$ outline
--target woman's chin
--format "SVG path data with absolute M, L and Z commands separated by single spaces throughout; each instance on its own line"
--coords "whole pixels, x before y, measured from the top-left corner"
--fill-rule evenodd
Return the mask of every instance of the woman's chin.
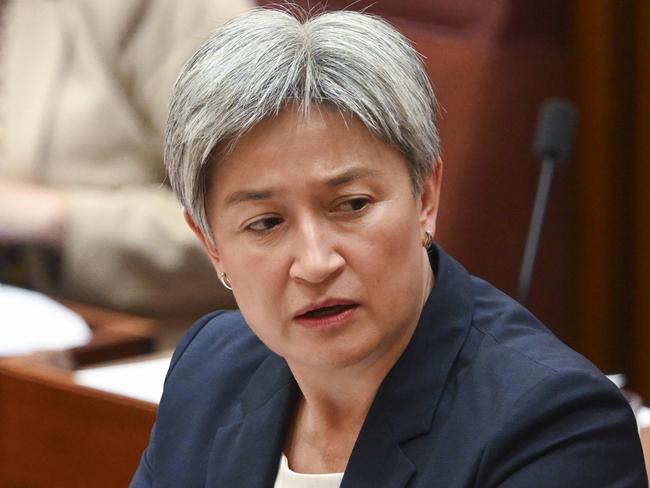
M 284 357 L 291 367 L 293 366 L 326 372 L 334 372 L 362 365 L 372 359 L 378 348 L 373 339 L 352 337 L 343 333 L 342 336 L 330 341 L 305 341 L 298 347 L 294 348 L 292 352 Z

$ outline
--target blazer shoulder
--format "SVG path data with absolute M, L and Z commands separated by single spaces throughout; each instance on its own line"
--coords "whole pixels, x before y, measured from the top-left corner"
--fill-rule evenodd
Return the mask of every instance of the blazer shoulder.
M 497 425 L 511 417 L 512 411 L 534 392 L 540 392 L 543 399 L 547 394 L 557 398 L 569 398 L 572 393 L 581 392 L 586 396 L 603 394 L 627 406 L 618 389 L 586 358 L 566 345 L 520 304 L 482 280 L 474 279 L 475 293 L 474 313 L 468 337 L 459 355 L 456 374 L 460 386 L 476 384 L 471 391 L 475 403 L 481 404 L 485 412 L 489 412 L 490 424 Z M 556 385 L 562 385 L 567 388 L 566 392 Z M 549 405 L 550 398 L 544 404 Z
M 198 480 L 204 479 L 208 456 L 216 431 L 221 427 L 239 422 L 242 418 L 241 395 L 255 372 L 270 352 L 252 332 L 239 312 L 221 311 L 204 316 L 193 325 L 179 343 L 171 361 L 149 446 L 142 461 L 137 480 L 153 479 L 154 486 L 160 481 L 162 486 L 197 486 Z M 185 463 L 183 469 L 179 469 L 179 463 Z
M 219 311 L 214 311 L 205 315 L 199 319 L 190 327 L 177 344 L 173 354 L 167 374 L 167 378 L 188 347 L 196 337 L 206 326 L 210 322 L 227 312 L 223 310 L 217 310 Z
M 160 408 L 161 412 L 173 411 L 177 408 L 186 409 L 185 402 L 191 401 L 194 406 L 199 398 L 205 405 L 209 404 L 223 412 L 232 411 L 248 382 L 261 363 L 271 354 L 270 350 L 255 336 L 238 311 L 219 311 L 206 315 L 195 323 L 180 341 L 172 358 L 167 374 Z M 224 415 L 224 421 L 229 415 Z
M 537 369 L 542 376 L 554 372 L 584 372 L 599 377 L 603 374 L 586 358 L 566 345 L 521 304 L 483 280 L 473 277 L 475 307 L 472 322 L 473 327 L 488 340 L 482 349 L 485 353 L 487 343 L 493 345 L 489 349 L 499 355 L 507 353 L 512 361 L 508 366 L 517 364 L 527 370 Z
M 466 384 L 474 386 L 471 392 L 473 412 L 486 412 L 479 422 L 485 426 L 483 447 L 477 478 L 482 486 L 615 486 L 623 479 L 646 480 L 639 439 L 633 414 L 627 402 L 616 387 L 587 359 L 563 343 L 532 314 L 516 301 L 480 279 L 473 278 L 474 310 L 471 329 L 466 347 L 472 360 L 466 360 L 463 373 Z
M 642 450 L 633 413 L 627 403 L 613 383 L 601 376 L 586 370 L 573 370 L 554 371 L 523 393 L 513 405 L 508 421 L 499 426 L 484 449 L 478 474 L 481 486 L 537 486 L 541 487 L 564 486 L 622 486 L 623 479 L 629 482 L 624 486 L 648 486 Z
M 242 363 L 249 359 L 254 362 L 261 362 L 270 352 L 254 334 L 244 320 L 240 312 L 219 310 L 205 315 L 192 325 L 179 342 L 172 357 L 165 381 L 166 385 L 179 368 L 186 368 L 188 364 L 200 366 L 206 362 L 230 363 L 238 358 Z

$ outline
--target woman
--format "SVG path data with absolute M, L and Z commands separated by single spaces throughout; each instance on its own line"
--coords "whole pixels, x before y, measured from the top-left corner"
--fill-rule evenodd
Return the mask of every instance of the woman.
M 171 364 L 153 435 L 131 486 L 213 486 L 217 487 L 310 486 L 376 487 L 553 486 L 646 486 L 645 469 L 633 414 L 616 389 L 588 361 L 566 347 L 522 307 L 486 283 L 470 275 L 433 242 L 442 172 L 435 121 L 436 102 L 416 51 L 393 28 L 377 18 L 349 11 L 300 19 L 285 11 L 255 10 L 220 28 L 186 65 L 174 88 L 165 153 L 171 183 L 186 211 L 186 219 L 209 254 L 223 285 L 232 290 L 242 312 L 210 314 L 194 326 L 178 347 Z

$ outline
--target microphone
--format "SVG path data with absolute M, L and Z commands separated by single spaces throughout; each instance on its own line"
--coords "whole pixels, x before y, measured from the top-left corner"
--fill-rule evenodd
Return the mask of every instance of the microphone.
M 571 102 L 561 99 L 548 99 L 543 102 L 539 115 L 537 127 L 533 146 L 533 150 L 538 159 L 543 161 L 550 159 L 559 163 L 569 158 L 571 154 L 572 150 L 577 111 L 575 105 Z
M 548 99 L 543 102 L 540 110 L 533 147 L 533 151 L 537 158 L 542 161 L 542 165 L 522 263 L 519 279 L 517 297 L 519 302 L 526 306 L 528 300 L 531 281 L 545 214 L 554 169 L 555 165 L 568 159 L 571 155 L 577 115 L 576 105 L 565 99 Z

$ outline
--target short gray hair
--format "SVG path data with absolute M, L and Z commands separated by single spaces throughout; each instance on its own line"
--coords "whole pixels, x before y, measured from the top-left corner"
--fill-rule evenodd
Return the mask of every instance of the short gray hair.
M 420 56 L 406 38 L 381 18 L 360 12 L 340 11 L 312 15 L 300 10 L 283 10 L 258 8 L 241 15 L 217 29 L 184 66 L 175 84 L 171 102 L 165 146 L 165 160 L 170 182 L 182 205 L 209 240 L 213 238 L 207 216 L 207 196 L 212 168 L 222 151 L 231 149 L 246 132 L 266 118 L 277 116 L 288 103 L 294 103 L 306 113 L 312 103 L 333 106 L 342 113 L 357 117 L 372 134 L 400 151 L 407 161 L 415 195 L 420 193 L 425 179 L 432 172 L 439 154 L 439 139 L 435 122 L 437 105 Z

